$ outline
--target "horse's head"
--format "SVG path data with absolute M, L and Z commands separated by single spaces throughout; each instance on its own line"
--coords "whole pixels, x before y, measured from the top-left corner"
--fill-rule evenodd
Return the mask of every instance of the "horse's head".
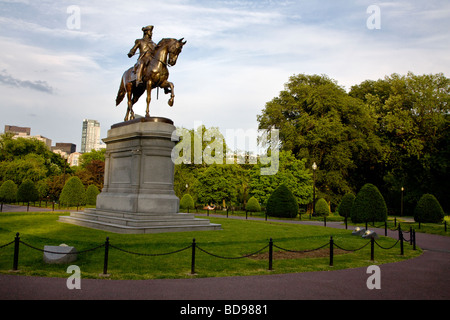
M 178 40 L 176 39 L 170 39 L 170 42 L 168 48 L 169 55 L 168 60 L 168 64 L 169 66 L 173 66 L 176 64 L 178 57 L 181 52 L 183 47 L 187 42 L 188 41 L 184 41 L 183 42 L 184 38 L 182 38 Z

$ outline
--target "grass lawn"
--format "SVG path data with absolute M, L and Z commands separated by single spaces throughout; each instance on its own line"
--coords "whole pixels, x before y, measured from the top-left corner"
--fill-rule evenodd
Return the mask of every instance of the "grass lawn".
M 2 248 L 2 246 L 14 240 L 15 234 L 19 231 L 21 241 L 36 248 L 43 249 L 45 245 L 59 245 L 63 243 L 82 251 L 103 245 L 107 236 L 111 245 L 130 252 L 146 254 L 147 256 L 132 254 L 110 247 L 109 254 L 108 271 L 111 279 L 147 279 L 170 278 L 213 277 L 253 275 L 265 275 L 269 274 L 335 270 L 395 262 L 419 256 L 422 252 L 419 247 L 415 252 L 409 244 L 404 243 L 404 256 L 400 255 L 400 243 L 388 250 L 375 246 L 375 261 L 370 261 L 370 244 L 360 250 L 351 252 L 334 249 L 334 264 L 330 266 L 329 249 L 328 245 L 321 250 L 316 250 L 309 254 L 303 254 L 281 250 L 277 247 L 294 251 L 312 250 L 326 245 L 332 235 L 335 245 L 348 250 L 359 249 L 370 241 L 351 235 L 351 230 L 328 228 L 267 221 L 240 220 L 208 217 L 212 222 L 221 224 L 224 230 L 157 234 L 135 235 L 124 235 L 95 230 L 62 223 L 57 221 L 61 213 L 51 213 L 0 213 L 0 273 L 9 273 L 13 265 L 14 244 Z M 66 272 L 68 265 L 48 265 L 43 262 L 43 253 L 20 243 L 19 265 L 17 274 L 25 275 L 59 277 L 69 277 Z M 80 266 L 82 278 L 98 278 L 103 271 L 104 247 L 98 249 L 78 254 L 78 260 L 72 264 Z M 152 254 L 162 254 L 176 251 L 190 246 L 194 237 L 198 247 L 196 251 L 195 267 L 196 275 L 191 275 L 191 248 L 170 255 L 148 256 Z M 268 270 L 267 247 L 255 256 L 240 258 L 268 246 L 270 237 L 274 243 L 273 271 Z M 376 241 L 381 247 L 386 248 L 393 246 L 397 240 L 381 237 Z M 238 259 L 229 259 L 219 258 L 208 254 L 203 251 L 219 256 Z

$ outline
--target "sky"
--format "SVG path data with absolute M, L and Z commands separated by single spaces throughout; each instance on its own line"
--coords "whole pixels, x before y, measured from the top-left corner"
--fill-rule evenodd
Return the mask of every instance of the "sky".
M 152 90 L 151 115 L 173 119 L 175 126 L 192 129 L 203 123 L 207 128 L 218 127 L 222 133 L 228 130 L 257 130 L 257 117 L 269 101 L 278 96 L 291 76 L 297 74 L 314 74 L 327 75 L 347 90 L 366 80 L 377 80 L 394 73 L 441 74 L 450 77 L 450 0 L 405 0 L 378 2 L 371 0 L 216 0 L 134 0 L 130 1 L 102 0 L 0 0 L 0 125 L 2 133 L 5 125 L 31 127 L 31 134 L 44 136 L 52 140 L 52 145 L 59 142 L 75 143 L 80 152 L 82 119 L 98 120 L 101 125 L 101 137 L 105 138 L 112 125 L 123 121 L 126 110 L 126 101 L 115 107 L 115 100 L 123 72 L 135 64 L 137 55 L 129 59 L 127 55 L 135 40 L 142 37 L 142 27 L 153 24 L 153 41 L 157 43 L 162 38 L 183 38 L 187 41 L 176 65 L 169 69 L 171 82 L 175 85 L 175 102 L 173 108 L 167 105 L 169 97 L 160 90 L 158 99 Z M 146 104 L 144 95 L 134 107 L 135 114 L 144 115 Z

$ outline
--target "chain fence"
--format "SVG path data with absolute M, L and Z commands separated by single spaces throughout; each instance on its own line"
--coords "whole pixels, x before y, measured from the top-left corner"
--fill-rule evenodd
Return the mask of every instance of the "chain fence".
M 37 251 L 59 255 L 76 254 L 80 254 L 94 251 L 104 247 L 104 258 L 103 275 L 107 277 L 108 273 L 109 250 L 114 249 L 126 254 L 151 257 L 164 256 L 179 253 L 191 249 L 191 274 L 195 274 L 196 252 L 197 250 L 207 255 L 220 259 L 236 260 L 246 258 L 260 254 L 268 248 L 268 270 L 273 270 L 273 248 L 283 251 L 295 253 L 305 253 L 319 250 L 329 247 L 330 266 L 334 266 L 334 248 L 349 252 L 355 252 L 361 250 L 370 244 L 371 248 L 371 260 L 374 261 L 374 250 L 375 244 L 380 248 L 386 250 L 394 249 L 400 242 L 400 254 L 404 256 L 404 240 L 413 245 L 413 250 L 416 250 L 415 234 L 415 230 L 406 231 L 402 231 L 401 226 L 399 224 L 396 229 L 398 232 L 398 239 L 391 247 L 384 247 L 377 242 L 374 237 L 371 237 L 368 242 L 357 249 L 345 248 L 335 242 L 332 237 L 324 244 L 314 249 L 300 250 L 287 249 L 275 244 L 271 237 L 268 244 L 253 252 L 235 257 L 225 256 L 213 253 L 202 248 L 197 244 L 194 238 L 192 243 L 182 248 L 168 252 L 162 253 L 149 253 L 135 252 L 121 248 L 117 246 L 110 244 L 108 236 L 105 243 L 84 250 L 65 253 L 42 249 L 36 247 L 21 240 L 19 232 L 13 241 L 0 246 L 0 250 L 14 244 L 13 271 L 17 271 L 19 262 L 19 249 L 20 244 Z M 404 233 L 410 233 L 410 239 L 405 239 Z

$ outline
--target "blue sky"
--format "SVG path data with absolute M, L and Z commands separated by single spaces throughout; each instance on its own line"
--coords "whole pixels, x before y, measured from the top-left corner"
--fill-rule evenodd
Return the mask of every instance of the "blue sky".
M 170 69 L 170 79 L 175 85 L 175 104 L 171 109 L 167 104 L 168 97 L 161 92 L 158 101 L 154 90 L 150 113 L 154 116 L 162 116 L 174 120 L 176 126 L 192 128 L 197 124 L 219 127 L 223 132 L 227 129 L 257 129 L 257 117 L 268 101 L 277 96 L 292 74 L 326 74 L 347 89 L 368 79 L 376 80 L 392 73 L 405 74 L 409 71 L 419 74 L 442 73 L 450 77 L 450 2 L 446 0 L 377 2 L 369 0 L 339 1 L 247 0 L 174 0 L 96 1 L 74 0 L 68 1 L 0 0 L 0 79 L 1 109 L 0 126 L 15 125 L 31 127 L 33 135 L 43 135 L 57 142 L 73 142 L 80 150 L 82 121 L 86 118 L 101 121 L 103 139 L 111 125 L 122 121 L 126 110 L 125 102 L 115 108 L 115 99 L 123 72 L 135 63 L 136 57 L 129 59 L 127 54 L 136 39 L 142 36 L 141 27 L 154 24 L 153 40 L 157 42 L 162 38 L 184 38 L 188 41 L 179 58 L 177 65 Z M 372 15 L 366 11 L 373 4 L 380 9 L 380 29 L 369 29 L 366 22 Z M 74 12 L 67 9 L 75 5 L 80 11 L 79 28 L 69 28 L 67 22 Z M 141 99 L 134 107 L 136 113 L 145 114 L 145 99 Z

